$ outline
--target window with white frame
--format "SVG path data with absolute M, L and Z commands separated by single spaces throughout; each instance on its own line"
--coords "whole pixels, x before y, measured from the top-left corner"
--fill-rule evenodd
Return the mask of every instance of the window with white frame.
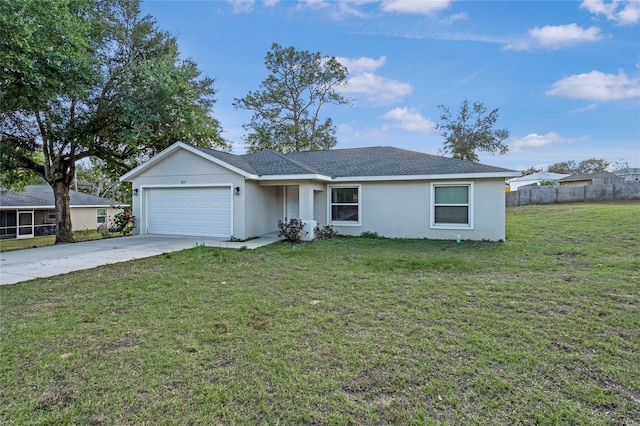
M 345 225 L 359 225 L 360 221 L 360 186 L 330 186 L 329 213 L 329 219 L 330 223 Z
M 473 194 L 473 184 L 470 182 L 466 183 L 431 183 L 431 227 L 436 228 L 465 229 L 473 228 L 473 210 L 472 206 Z
M 51 223 L 55 222 L 57 218 L 57 215 L 55 211 L 47 211 L 46 216 L 46 222 Z
M 106 209 L 104 208 L 98 208 L 97 211 L 97 223 L 103 224 L 101 223 L 106 223 L 106 216 L 107 218 Z

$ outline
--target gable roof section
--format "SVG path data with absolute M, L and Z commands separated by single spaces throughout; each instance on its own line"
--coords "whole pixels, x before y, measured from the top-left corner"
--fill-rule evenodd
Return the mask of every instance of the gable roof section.
M 188 151 L 221 166 L 241 175 L 247 178 L 256 178 L 255 172 L 250 165 L 239 156 L 230 153 L 192 145 L 181 142 L 176 142 L 150 159 L 120 177 L 120 181 L 127 182 L 144 171 L 150 168 L 175 152 L 181 149 Z
M 153 158 L 122 176 L 120 181 L 128 181 L 177 149 L 185 149 L 250 179 L 261 180 L 286 179 L 312 179 L 330 181 L 341 181 L 357 179 L 370 180 L 390 180 L 424 178 L 438 178 L 511 177 L 519 176 L 520 172 L 473 162 L 438 156 L 386 146 L 297 152 L 283 154 L 270 150 L 266 150 L 240 155 L 178 142 Z
M 242 156 L 234 155 L 234 154 L 209 148 L 196 146 L 187 144 L 183 144 L 207 155 L 217 159 L 225 163 L 245 172 L 249 174 L 258 174 L 251 164 L 246 161 Z
M 48 185 L 31 185 L 26 187 L 24 192 L 18 192 L 10 190 L 0 194 L 0 207 L 5 208 L 35 208 L 39 207 L 46 208 L 55 208 L 55 202 L 53 189 Z M 122 206 L 128 206 L 128 204 L 76 191 L 70 190 L 70 203 L 71 207 L 99 207 Z

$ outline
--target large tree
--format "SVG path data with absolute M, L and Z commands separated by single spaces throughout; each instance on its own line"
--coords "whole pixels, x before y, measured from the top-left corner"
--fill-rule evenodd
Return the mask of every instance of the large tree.
M 103 162 L 93 157 L 90 162 L 81 162 L 76 165 L 76 174 L 74 182 L 72 186 L 73 189 L 81 192 L 111 199 L 122 202 L 131 203 L 131 189 L 130 185 L 120 182 L 118 178 L 104 172 L 103 167 Z
M 572 160 L 563 162 L 555 163 L 547 167 L 547 171 L 556 173 L 567 174 L 584 174 L 605 171 L 610 164 L 611 163 L 604 159 L 591 158 L 582 160 L 579 164 Z
M 4 181 L 26 180 L 21 171 L 29 171 L 41 177 L 53 188 L 57 218 L 56 243 L 73 242 L 69 206 L 69 191 L 78 161 L 90 157 L 100 159 L 107 173 L 120 174 L 177 140 L 185 140 L 195 144 L 225 146 L 218 121 L 211 117 L 214 91 L 212 79 L 202 77 L 194 62 L 180 57 L 175 37 L 157 29 L 154 18 L 140 15 L 138 0 L 3 0 L 0 6 L 0 168 L 11 171 L 2 175 Z
M 482 102 L 475 102 L 471 105 L 466 98 L 461 105 L 458 115 L 454 117 L 449 108 L 443 105 L 438 105 L 442 112 L 440 119 L 442 121 L 436 125 L 436 129 L 440 131 L 444 139 L 444 146 L 442 150 L 445 154 L 450 155 L 454 158 L 471 161 L 479 161 L 476 151 L 480 151 L 504 154 L 508 152 L 508 146 L 502 142 L 508 138 L 510 133 L 507 128 L 499 129 L 494 128 L 498 118 L 498 108 L 489 112 Z
M 275 43 L 265 57 L 265 64 L 270 74 L 261 84 L 258 91 L 250 91 L 243 99 L 235 99 L 234 107 L 253 111 L 251 122 L 243 126 L 250 133 L 245 137 L 247 148 L 251 152 L 266 149 L 271 149 L 283 152 L 324 149 L 330 149 L 336 145 L 335 127 L 330 117 L 323 119 L 320 114 L 322 107 L 327 104 L 346 104 L 350 102 L 336 90 L 347 82 L 348 70 L 333 57 L 305 51 L 299 51 L 292 47 L 284 48 Z

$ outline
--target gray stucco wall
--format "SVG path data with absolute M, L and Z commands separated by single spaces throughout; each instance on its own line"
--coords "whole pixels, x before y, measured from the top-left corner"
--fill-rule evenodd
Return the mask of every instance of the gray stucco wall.
M 281 186 L 259 186 L 257 182 L 247 181 L 244 188 L 245 211 L 248 213 L 244 219 L 245 224 L 244 229 L 244 235 L 238 234 L 238 238 L 244 239 L 256 236 L 259 236 L 278 231 L 277 222 L 283 218 L 283 190 Z
M 361 184 L 361 226 L 332 226 L 340 234 L 357 236 L 364 232 L 375 232 L 381 236 L 397 238 L 414 238 L 455 239 L 458 234 L 465 240 L 505 240 L 505 203 L 504 178 L 498 179 L 484 179 L 474 181 L 474 197 L 472 205 L 474 217 L 474 229 L 431 229 L 430 204 L 431 181 L 375 182 L 352 182 L 353 185 Z M 327 224 L 328 203 L 327 198 L 328 191 L 316 192 L 315 212 L 319 225 Z M 348 181 L 340 184 L 350 184 Z
M 142 213 L 146 196 L 144 187 L 178 186 L 191 186 L 217 184 L 227 184 L 233 187 L 240 186 L 242 195 L 244 186 L 244 177 L 198 156 L 183 150 L 178 150 L 135 177 L 132 182 L 132 188 L 139 190 L 138 195 L 133 195 L 132 210 L 136 218 L 135 233 L 144 233 L 146 229 L 145 217 Z M 244 210 L 244 197 L 233 196 L 233 235 L 245 235 Z

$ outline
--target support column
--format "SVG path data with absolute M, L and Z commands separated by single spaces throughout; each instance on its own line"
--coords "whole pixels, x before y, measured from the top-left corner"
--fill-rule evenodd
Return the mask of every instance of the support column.
M 314 219 L 314 185 L 302 183 L 299 186 L 299 218 L 304 222 L 303 235 L 303 240 L 309 241 L 315 239 L 315 234 L 314 230 L 318 224 Z

